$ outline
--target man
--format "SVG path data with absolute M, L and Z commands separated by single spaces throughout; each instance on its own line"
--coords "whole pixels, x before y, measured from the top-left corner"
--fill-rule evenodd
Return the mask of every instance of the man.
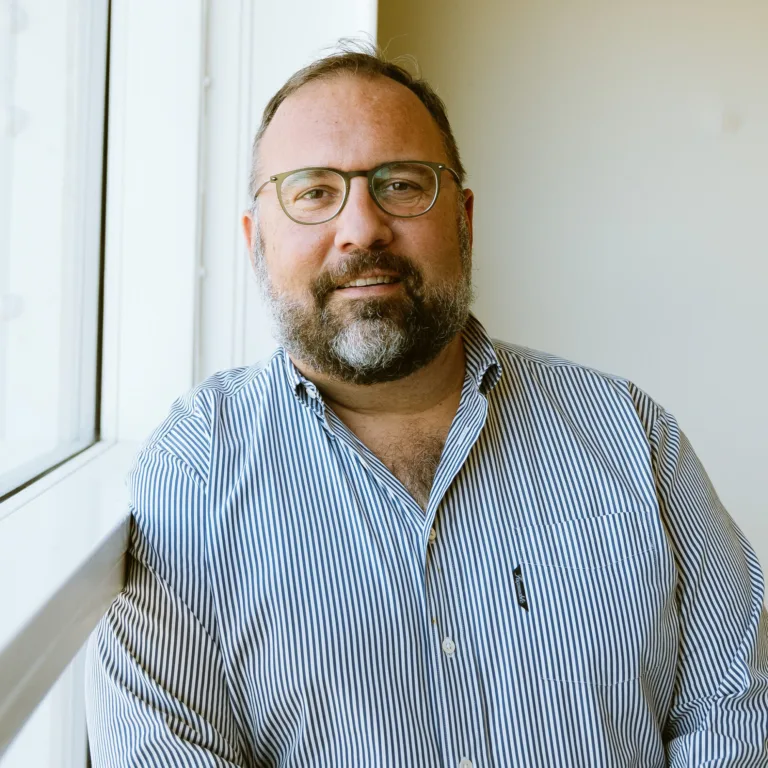
M 272 311 L 281 347 L 266 365 L 220 372 L 180 399 L 142 449 L 131 475 L 133 525 L 127 585 L 99 626 L 89 647 L 88 714 L 94 765 L 345 766 L 768 766 L 768 638 L 760 568 L 751 548 L 725 512 L 676 420 L 633 384 L 526 348 L 491 341 L 469 309 L 473 201 L 442 104 L 427 85 L 372 54 L 349 52 L 323 59 L 293 76 L 268 105 L 254 145 L 251 209 L 242 222 L 256 272 Z

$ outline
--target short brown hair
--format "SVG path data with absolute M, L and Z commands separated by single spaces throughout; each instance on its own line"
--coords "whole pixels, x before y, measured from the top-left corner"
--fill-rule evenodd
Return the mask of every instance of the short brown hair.
M 249 191 L 252 200 L 257 188 L 256 179 L 259 143 L 282 102 L 304 85 L 316 80 L 340 74 L 371 77 L 387 77 L 405 86 L 415 94 L 424 105 L 437 123 L 451 167 L 457 172 L 462 187 L 466 174 L 460 158 L 459 151 L 448 120 L 445 106 L 442 100 L 426 81 L 412 75 L 404 68 L 386 59 L 382 51 L 376 45 L 343 39 L 338 44 L 339 51 L 316 61 L 293 74 L 267 104 L 253 142 Z

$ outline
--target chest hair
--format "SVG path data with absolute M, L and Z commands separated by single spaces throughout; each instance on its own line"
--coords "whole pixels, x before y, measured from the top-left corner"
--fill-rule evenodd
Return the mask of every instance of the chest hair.
M 368 446 L 392 472 L 422 508 L 426 507 L 447 434 L 449 428 L 428 429 L 422 424 L 416 424 L 396 436 L 389 435 L 376 440 L 374 445 Z

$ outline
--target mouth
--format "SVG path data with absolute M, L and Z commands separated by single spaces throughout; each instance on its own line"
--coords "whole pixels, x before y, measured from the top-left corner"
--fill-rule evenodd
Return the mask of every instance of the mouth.
M 391 284 L 401 282 L 398 278 L 387 276 L 374 276 L 376 277 L 361 278 L 348 282 L 339 286 L 338 289 L 358 288 L 379 285 Z
M 368 292 L 375 290 L 385 290 L 391 286 L 399 284 L 401 280 L 398 276 L 382 274 L 359 278 L 347 282 L 338 286 L 336 290 L 348 291 L 353 290 L 357 291 L 362 290 Z

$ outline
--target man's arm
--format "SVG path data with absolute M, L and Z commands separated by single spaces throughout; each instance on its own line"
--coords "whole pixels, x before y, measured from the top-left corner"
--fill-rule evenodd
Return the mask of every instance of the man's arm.
M 90 745 L 94 768 L 125 768 L 136 766 L 246 766 L 242 740 L 230 705 L 222 660 L 215 634 L 215 619 L 206 582 L 204 559 L 205 489 L 201 474 L 181 454 L 195 428 L 190 411 L 180 416 L 178 406 L 158 433 L 162 435 L 140 453 L 131 475 L 132 516 L 127 583 L 97 628 L 89 643 L 86 682 L 86 704 Z
M 768 620 L 763 604 L 763 577 L 755 553 L 722 505 L 701 464 L 674 418 L 639 391 L 634 391 L 635 404 L 648 432 L 661 515 L 675 558 L 678 576 L 677 594 L 680 640 L 677 673 L 672 704 L 663 730 L 669 764 L 673 768 L 708 766 L 768 766 Z

